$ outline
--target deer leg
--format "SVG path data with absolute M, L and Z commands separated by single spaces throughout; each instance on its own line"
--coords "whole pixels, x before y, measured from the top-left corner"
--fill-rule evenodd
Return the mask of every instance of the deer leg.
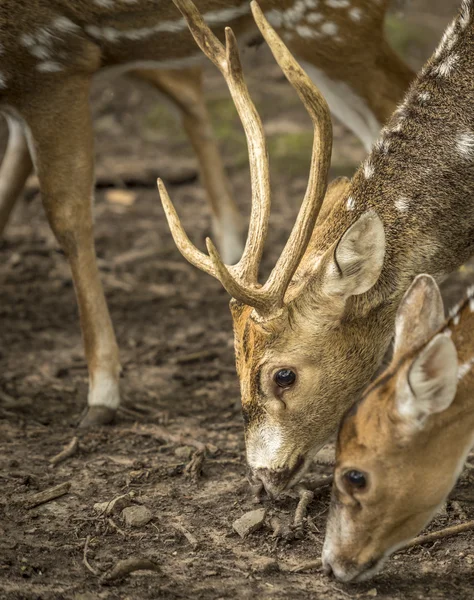
M 26 181 L 31 172 L 33 167 L 27 143 L 21 123 L 17 120 L 9 116 L 6 116 L 9 129 L 9 135 L 7 147 L 0 169 L 0 238 L 2 235 L 8 222 L 14 206 L 22 191 Z
M 243 227 L 242 219 L 232 197 L 221 157 L 213 133 L 208 112 L 204 101 L 201 82 L 202 73 L 200 68 L 189 68 L 181 71 L 135 70 L 132 74 L 150 83 L 170 100 L 179 109 L 183 125 L 198 158 L 200 174 L 209 198 L 212 214 L 213 233 L 225 263 L 232 264 L 237 262 L 243 251 L 242 231 Z
M 84 77 L 72 77 L 48 86 L 45 95 L 40 90 L 31 105 L 25 105 L 23 113 L 31 133 L 28 139 L 39 181 L 42 199 L 50 225 L 70 264 L 78 303 L 85 351 L 89 375 L 88 412 L 80 425 L 87 426 L 103 424 L 111 421 L 119 405 L 119 352 L 99 275 L 93 237 L 92 201 L 94 180 L 93 149 L 93 138 L 89 105 L 89 79 Z

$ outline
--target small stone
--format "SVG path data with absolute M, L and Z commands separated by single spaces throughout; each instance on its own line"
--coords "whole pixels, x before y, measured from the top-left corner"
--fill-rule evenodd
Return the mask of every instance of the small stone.
M 94 504 L 94 510 L 100 514 L 108 516 L 113 514 L 117 514 L 125 508 L 131 506 L 131 499 L 130 494 L 126 494 L 117 497 L 107 502 L 103 502 Z
M 194 450 L 192 447 L 188 446 L 183 446 L 176 448 L 174 452 L 175 456 L 182 459 L 189 459 L 191 456 Z
M 122 512 L 122 518 L 127 526 L 134 527 L 140 527 L 145 525 L 151 520 L 153 516 L 150 510 L 144 506 L 131 506 L 126 508 Z
M 243 538 L 252 533 L 258 530 L 263 524 L 265 519 L 266 513 L 266 509 L 261 508 L 259 509 L 253 510 L 246 513 L 238 519 L 233 523 L 233 529 L 237 532 L 239 536 Z

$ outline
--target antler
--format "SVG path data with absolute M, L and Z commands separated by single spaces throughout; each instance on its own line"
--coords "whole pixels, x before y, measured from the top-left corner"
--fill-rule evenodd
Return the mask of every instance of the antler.
M 306 193 L 293 229 L 285 246 L 267 282 L 261 287 L 258 283 L 258 272 L 267 233 L 271 201 L 268 158 L 263 127 L 244 80 L 235 36 L 230 28 L 226 28 L 226 43 L 225 48 L 207 26 L 191 0 L 172 0 L 183 15 L 198 46 L 223 74 L 236 107 L 246 135 L 250 162 L 252 197 L 252 206 L 248 236 L 243 255 L 235 266 L 226 266 L 210 239 L 206 240 L 209 257 L 201 252 L 191 243 L 184 230 L 163 184 L 159 179 L 158 186 L 163 205 L 174 240 L 183 256 L 192 264 L 220 280 L 225 289 L 236 299 L 255 308 L 264 317 L 283 305 L 284 294 L 308 245 L 325 194 L 332 144 L 332 130 L 328 107 L 324 99 L 267 21 L 256 1 L 251 2 L 252 12 L 257 25 L 288 80 L 296 90 L 311 117 L 314 128 L 314 138 L 310 174 Z

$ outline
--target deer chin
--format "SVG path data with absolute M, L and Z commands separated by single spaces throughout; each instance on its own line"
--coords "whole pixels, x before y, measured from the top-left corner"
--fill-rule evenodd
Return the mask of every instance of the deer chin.
M 366 581 L 375 576 L 382 568 L 386 561 L 387 557 L 383 555 L 379 557 L 375 557 L 360 564 L 354 561 L 345 559 L 341 557 L 331 555 L 327 552 L 326 545 L 323 549 L 322 563 L 325 574 L 329 576 L 333 576 L 339 581 L 345 583 L 354 583 Z
M 309 463 L 304 457 L 298 456 L 296 461 L 292 467 L 285 467 L 272 469 L 266 468 L 262 468 L 252 469 L 252 478 L 262 483 L 268 495 L 274 499 L 278 498 L 284 491 L 289 489 L 299 482 L 308 469 Z

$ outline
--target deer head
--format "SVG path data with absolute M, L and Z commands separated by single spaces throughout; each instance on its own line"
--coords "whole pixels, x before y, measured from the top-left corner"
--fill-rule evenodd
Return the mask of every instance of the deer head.
M 360 324 L 361 319 L 346 318 L 348 303 L 375 285 L 382 268 L 385 246 L 384 230 L 380 219 L 372 209 L 364 213 L 336 238 L 325 242 L 324 252 L 317 252 L 309 242 L 317 233 L 316 222 L 324 197 L 332 204 L 335 197 L 345 199 L 349 194 L 350 182 L 338 180 L 326 190 L 332 142 L 331 122 L 326 102 L 267 21 L 255 1 L 251 6 L 256 23 L 285 75 L 297 92 L 313 121 L 314 139 L 308 186 L 292 232 L 271 274 L 263 285 L 258 282 L 258 271 L 267 231 L 270 207 L 269 167 L 263 127 L 244 81 L 235 38 L 231 30 L 227 28 L 225 48 L 208 28 L 190 0 L 173 0 L 185 18 L 198 45 L 219 69 L 225 78 L 245 131 L 250 159 L 252 206 L 248 237 L 242 257 L 235 266 L 224 265 L 212 241 L 207 240 L 208 255 L 199 251 L 187 237 L 162 182 L 158 183 L 161 198 L 171 231 L 179 250 L 189 262 L 218 279 L 232 297 L 231 310 L 233 316 L 237 370 L 240 380 L 248 462 L 255 476 L 261 480 L 269 493 L 276 495 L 299 479 L 309 464 L 310 459 L 334 431 L 343 412 L 365 385 L 380 360 L 388 340 L 387 333 L 381 343 L 369 345 L 361 343 L 379 323 Z M 390 325 L 384 328 L 390 334 Z
M 333 492 L 323 553 L 323 563 L 327 572 L 344 581 L 359 581 L 367 579 L 377 572 L 389 556 L 413 537 L 430 521 L 454 485 L 472 443 L 472 429 L 467 437 L 458 427 L 456 418 L 447 414 L 456 394 L 458 366 L 457 352 L 452 339 L 441 328 L 444 323 L 443 303 L 435 281 L 427 275 L 420 275 L 414 281 L 400 304 L 396 320 L 396 337 L 394 355 L 390 366 L 369 388 L 360 402 L 348 412 L 339 431 Z

